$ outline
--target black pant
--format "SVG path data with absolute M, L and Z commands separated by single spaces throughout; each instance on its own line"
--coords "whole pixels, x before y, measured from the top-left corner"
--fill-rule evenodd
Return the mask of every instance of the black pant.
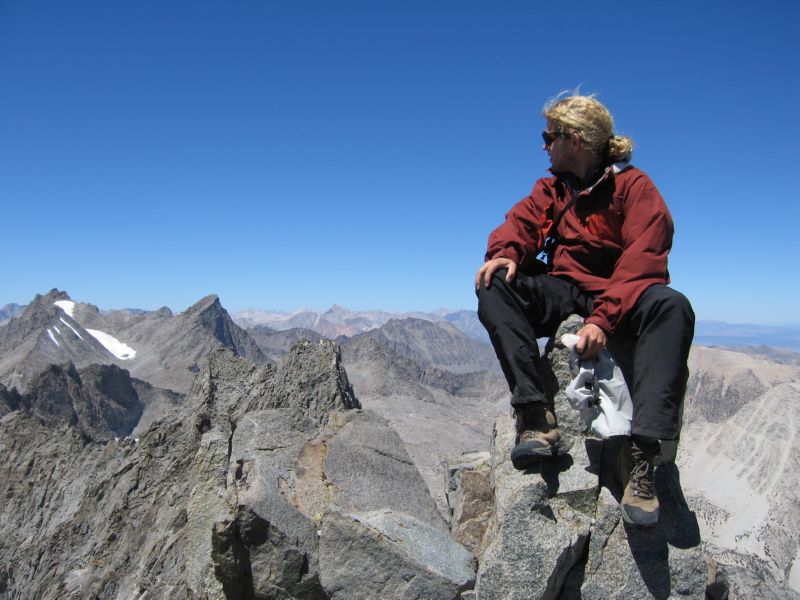
M 680 293 L 664 285 L 653 285 L 645 291 L 609 341 L 609 345 L 628 341 L 633 345 L 632 367 L 626 376 L 633 403 L 632 434 L 673 441 L 679 437 L 682 404 L 688 377 L 687 361 L 694 331 L 694 314 L 688 300 Z M 539 353 L 537 338 L 553 336 L 560 323 L 572 313 L 586 317 L 592 312 L 595 295 L 582 291 L 572 283 L 552 276 L 521 273 L 510 283 L 505 281 L 506 270 L 500 270 L 494 274 L 488 289 L 481 284 L 478 294 L 479 301 L 478 316 L 488 332 L 512 394 L 512 405 L 517 406 L 546 400 L 543 378 L 538 371 Z

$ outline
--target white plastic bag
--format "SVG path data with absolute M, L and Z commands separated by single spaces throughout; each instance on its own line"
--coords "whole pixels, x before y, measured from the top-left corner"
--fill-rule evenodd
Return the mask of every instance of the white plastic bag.
M 570 350 L 570 364 L 574 378 L 566 388 L 565 393 L 571 405 L 581 412 L 582 419 L 592 433 L 604 438 L 621 435 L 630 435 L 632 415 L 632 401 L 621 370 L 608 351 L 604 349 L 595 359 L 583 360 L 574 348 L 580 338 L 576 335 L 568 333 L 561 336 L 562 343 Z

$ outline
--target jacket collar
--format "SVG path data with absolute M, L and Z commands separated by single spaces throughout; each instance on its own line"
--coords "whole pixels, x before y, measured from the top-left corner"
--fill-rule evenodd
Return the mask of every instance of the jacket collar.
M 574 193 L 578 193 L 588 195 L 597 187 L 606 181 L 631 167 L 630 163 L 624 161 L 620 161 L 611 164 L 601 169 L 596 170 L 587 177 L 588 181 L 595 180 L 591 185 L 585 186 L 585 183 L 580 182 L 574 174 L 567 172 L 555 172 L 550 170 L 557 178 L 565 182 L 568 188 Z

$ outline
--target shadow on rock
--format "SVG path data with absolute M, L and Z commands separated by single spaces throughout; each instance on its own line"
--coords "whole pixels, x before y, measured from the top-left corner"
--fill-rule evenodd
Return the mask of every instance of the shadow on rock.
M 625 523 L 625 529 L 631 553 L 638 568 L 643 581 L 654 598 L 661 599 L 669 598 L 671 592 L 669 554 L 667 541 L 661 528 L 657 526 L 651 529 L 631 526 Z
M 679 471 L 676 463 L 667 463 L 658 467 L 655 472 L 655 483 L 661 507 L 661 513 L 659 521 L 667 541 L 672 546 L 685 549 L 697 546 L 701 542 L 699 525 L 695 514 L 689 507 L 684 496 L 680 481 Z
M 540 474 L 547 487 L 548 497 L 554 497 L 558 494 L 559 488 L 559 474 L 567 471 L 574 465 L 574 459 L 568 454 L 566 454 L 545 460 L 525 470 L 524 474 Z
M 672 583 L 677 566 L 675 557 L 669 555 L 688 550 L 699 551 L 701 541 L 699 527 L 695 514 L 690 510 L 682 490 L 677 466 L 670 461 L 659 465 L 655 471 L 655 484 L 660 506 L 660 517 L 655 527 L 647 528 L 633 526 L 623 522 L 628 547 L 644 584 L 654 598 L 668 598 L 673 594 Z M 614 437 L 603 441 L 600 456 L 600 469 L 601 485 L 607 489 L 616 501 L 620 503 L 624 491 L 620 482 L 617 467 L 617 458 L 626 438 Z

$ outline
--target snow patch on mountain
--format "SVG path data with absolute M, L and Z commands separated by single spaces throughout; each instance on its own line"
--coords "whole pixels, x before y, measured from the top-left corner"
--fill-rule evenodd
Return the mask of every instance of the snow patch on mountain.
M 63 310 L 70 318 L 74 318 L 75 302 L 67 300 L 61 300 L 59 301 L 55 301 L 54 304 Z
M 111 335 L 102 331 L 86 328 L 86 331 L 92 335 L 96 339 L 111 353 L 119 359 L 124 360 L 134 359 L 137 351 L 126 344 L 121 342 Z
M 47 330 L 48 335 L 52 341 L 56 344 L 56 346 L 60 347 L 60 343 L 58 341 L 55 337 L 53 333 L 49 327 Z
M 61 322 L 72 330 L 75 335 L 80 339 L 83 340 L 83 338 L 80 334 L 75 328 L 62 318 L 61 317 Z

